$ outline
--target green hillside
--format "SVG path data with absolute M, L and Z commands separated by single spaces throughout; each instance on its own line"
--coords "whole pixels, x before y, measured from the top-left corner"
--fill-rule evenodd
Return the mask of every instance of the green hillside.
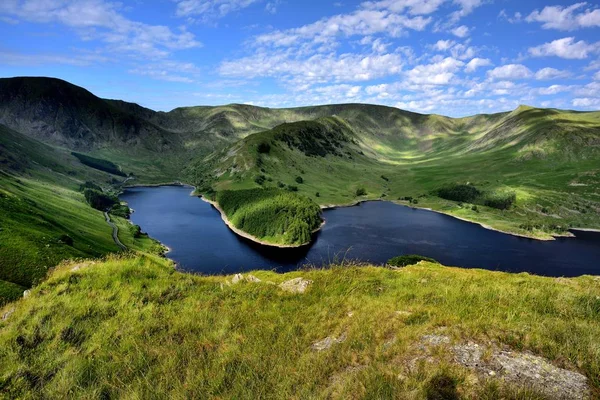
M 593 228 L 600 227 L 600 167 L 600 113 L 539 109 L 523 106 L 511 112 L 462 118 L 418 114 L 389 107 L 361 104 L 347 104 L 278 109 L 236 104 L 213 107 L 187 107 L 161 113 L 124 101 L 100 99 L 88 91 L 61 80 L 45 78 L 0 78 L 0 203 L 0 225 L 2 280 L 27 287 L 45 276 L 46 270 L 66 258 L 95 257 L 118 250 L 102 212 L 89 207 L 79 187 L 88 181 L 113 195 L 124 185 L 180 181 L 197 185 L 199 192 L 211 196 L 227 190 L 266 189 L 285 191 L 290 202 L 277 209 L 285 213 L 274 226 L 258 226 L 245 220 L 240 226 L 252 227 L 258 238 L 286 244 L 285 236 L 299 245 L 313 227 L 310 223 L 292 236 L 296 194 L 300 196 L 312 216 L 317 215 L 314 205 L 350 204 L 367 199 L 385 199 L 413 206 L 429 208 L 480 223 L 507 232 L 547 239 L 553 234 L 566 234 L 570 227 Z M 134 249 L 155 247 L 147 238 L 136 238 L 137 229 L 115 215 L 120 239 Z M 446 195 L 466 186 L 479 195 L 467 199 Z
M 359 106 L 349 105 L 346 113 L 348 120 L 339 116 L 281 125 L 273 129 L 252 135 L 223 150 L 190 164 L 187 171 L 201 187 L 224 190 L 258 187 L 295 187 L 320 205 L 347 204 L 366 199 L 385 199 L 430 208 L 491 226 L 502 231 L 549 239 L 549 234 L 566 234 L 569 227 L 600 227 L 600 200 L 598 196 L 600 152 L 600 113 L 583 113 L 522 107 L 510 113 L 459 119 L 411 114 L 403 116 L 399 110 L 370 131 L 364 130 L 370 119 L 361 117 Z M 492 201 L 467 202 L 449 201 L 440 197 L 437 192 L 447 185 L 470 184 L 490 198 L 510 192 L 517 201 L 507 209 L 496 209 Z M 268 152 L 259 151 L 259 145 L 270 148 Z M 397 134 L 390 134 L 393 125 L 398 127 Z M 302 184 L 295 183 L 298 176 L 302 178 Z M 266 177 L 257 183 L 257 175 Z
M 202 277 L 176 272 L 168 261 L 150 256 L 110 258 L 106 261 L 63 264 L 26 298 L 0 310 L 0 380 L 0 395 L 9 398 L 208 398 L 270 399 L 293 398 L 375 399 L 392 398 L 431 399 L 541 399 L 597 397 L 600 388 L 599 305 L 600 281 L 588 276 L 561 280 L 518 274 L 451 268 L 427 262 L 398 269 L 345 265 L 323 270 L 307 270 L 281 274 L 260 270 L 240 277 L 222 276 Z

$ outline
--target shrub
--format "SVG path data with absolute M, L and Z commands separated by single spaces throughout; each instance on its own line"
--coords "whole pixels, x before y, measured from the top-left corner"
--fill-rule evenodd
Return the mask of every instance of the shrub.
M 86 189 L 93 189 L 102 192 L 102 188 L 98 185 L 92 182 L 88 181 L 84 182 L 86 183 L 80 185 L 79 190 L 81 192 L 82 192 Z
M 361 188 L 356 189 L 356 195 L 357 197 L 366 195 L 367 193 L 365 189 L 361 187 Z
M 314 230 L 318 228 L 321 223 L 321 211 L 318 205 L 305 196 L 273 188 L 274 189 L 256 189 L 223 191 L 217 193 L 216 200 L 232 224 L 245 232 L 262 239 L 265 238 L 274 243 L 289 244 L 303 244 L 309 241 Z
M 75 152 L 70 153 L 79 159 L 80 162 L 92 168 L 96 169 L 116 175 L 122 176 L 126 177 L 126 174 L 120 170 L 118 166 L 110 161 L 96 158 L 79 153 Z
M 280 189 L 281 188 L 285 188 L 285 186 L 286 186 L 283 182 L 279 181 L 278 180 L 277 185 Z
M 315 196 L 318 197 L 320 197 L 320 193 L 318 192 L 316 192 Z
M 401 256 L 397 256 L 387 261 L 387 265 L 398 267 L 402 267 L 415 264 L 421 261 L 425 261 L 430 262 L 437 263 L 437 261 L 431 258 L 423 256 L 417 255 L 405 255 Z
M 437 194 L 440 197 L 449 200 L 461 202 L 472 202 L 478 198 L 482 193 L 478 189 L 471 185 L 460 184 L 453 185 L 438 189 Z
M 412 204 L 418 204 L 419 203 L 418 199 L 414 198 L 416 199 L 412 199 Z
M 479 212 L 477 205 L 474 205 L 471 207 L 472 211 Z
M 302 184 L 304 182 L 302 177 L 301 176 L 297 176 L 295 179 L 295 180 L 298 184 Z
M 254 179 L 255 182 L 259 185 L 263 185 L 266 179 L 265 175 L 260 174 L 262 175 L 257 175 Z
M 130 208 L 126 205 L 118 204 L 114 206 L 113 206 L 110 213 L 116 216 L 117 216 L 128 219 L 130 216 Z
M 266 142 L 261 142 L 260 144 L 259 142 L 257 149 L 259 153 L 266 154 L 270 152 L 271 148 L 270 144 Z
M 381 179 L 386 180 L 384 181 L 389 181 L 389 178 L 384 175 L 381 175 Z
M 118 199 L 114 196 L 105 194 L 105 193 L 92 189 L 84 189 L 84 195 L 86 200 L 93 208 L 104 211 L 108 209 L 112 206 L 119 203 Z
M 74 242 L 72 238 L 69 235 L 63 234 L 61 235 L 60 235 L 58 239 L 59 241 L 60 242 L 69 246 L 72 246 Z
M 298 187 L 297 186 L 289 185 L 288 184 L 287 190 L 291 192 L 296 192 L 298 191 Z
M 484 198 L 484 204 L 487 206 L 498 209 L 503 210 L 509 209 L 516 201 L 516 193 L 511 191 L 495 191 L 497 192 L 487 193 Z

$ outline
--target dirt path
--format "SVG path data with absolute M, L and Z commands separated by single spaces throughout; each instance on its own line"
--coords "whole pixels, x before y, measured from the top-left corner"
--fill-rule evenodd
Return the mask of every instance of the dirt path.
M 118 227 L 112 222 L 108 212 L 104 212 L 105 219 L 107 223 L 111 226 L 113 230 L 112 232 L 112 236 L 115 243 L 117 245 L 123 250 L 127 250 L 127 247 L 122 243 L 118 237 Z

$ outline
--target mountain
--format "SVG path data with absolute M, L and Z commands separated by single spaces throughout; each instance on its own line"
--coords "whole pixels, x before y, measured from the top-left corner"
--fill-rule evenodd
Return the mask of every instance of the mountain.
M 0 78 L 0 162 L 6 174 L 2 187 L 8 198 L 35 201 L 44 218 L 30 221 L 32 230 L 0 212 L 7 229 L 22 233 L 22 242 L 33 249 L 43 249 L 45 237 L 58 237 L 70 229 L 82 244 L 92 232 L 80 228 L 84 221 L 73 216 L 46 212 L 39 185 L 50 185 L 52 204 L 58 204 L 63 196 L 87 206 L 77 188 L 87 180 L 106 188 L 117 187 L 126 174 L 129 183 L 159 183 L 181 181 L 195 184 L 202 193 L 231 189 L 270 188 L 296 191 L 320 205 L 349 204 L 368 199 L 384 199 L 443 212 L 511 233 L 547 239 L 553 234 L 568 234 L 569 227 L 600 227 L 600 113 L 536 108 L 522 106 L 513 111 L 460 118 L 420 114 L 384 106 L 361 104 L 345 104 L 276 109 L 237 104 L 178 108 L 169 112 L 157 112 L 132 103 L 99 98 L 86 90 L 56 78 Z M 441 198 L 440 190 L 466 185 L 475 187 L 480 196 L 472 199 Z M 94 231 L 110 232 L 99 211 L 75 208 L 94 222 Z M 101 254 L 114 250 L 108 235 L 103 243 Z M 38 238 L 28 234 L 43 227 L 54 227 Z M 25 192 L 12 182 L 29 181 L 31 190 Z M 23 263 L 34 265 L 40 261 L 33 251 Z M 76 252 L 65 251 L 63 255 L 94 253 L 84 246 Z M 24 201 L 18 203 L 25 213 L 28 207 Z

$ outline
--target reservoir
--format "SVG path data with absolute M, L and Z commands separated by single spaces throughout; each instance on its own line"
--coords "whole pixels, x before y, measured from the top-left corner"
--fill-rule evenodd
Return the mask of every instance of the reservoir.
M 326 210 L 322 213 L 326 223 L 310 245 L 296 249 L 280 249 L 259 245 L 237 236 L 223 222 L 218 211 L 209 204 L 189 194 L 193 188 L 184 186 L 129 187 L 120 197 L 135 211 L 131 216 L 132 223 L 142 226 L 142 230 L 172 249 L 167 256 L 176 262 L 180 270 L 204 274 L 229 274 L 259 269 L 275 270 L 284 272 L 312 265 L 321 266 L 336 262 L 355 260 L 377 264 L 383 264 L 392 257 L 405 254 L 418 254 L 433 258 L 445 265 L 515 272 L 527 272 L 538 275 L 559 276 L 600 275 L 600 232 L 578 232 L 576 238 L 559 238 L 553 241 L 541 241 L 517 237 L 486 229 L 476 224 L 462 221 L 446 215 L 385 202 L 367 202 L 356 206 Z

